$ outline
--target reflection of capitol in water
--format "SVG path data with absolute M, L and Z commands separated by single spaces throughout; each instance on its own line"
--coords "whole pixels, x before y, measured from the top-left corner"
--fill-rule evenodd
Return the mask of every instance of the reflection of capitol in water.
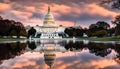
M 56 58 L 56 52 L 65 52 L 66 50 L 63 45 L 62 47 L 61 45 L 57 43 L 57 41 L 55 41 L 51 42 L 53 41 L 47 41 L 49 40 L 45 41 L 46 40 L 42 41 L 38 42 L 40 41 L 35 41 L 31 42 L 33 41 L 29 42 L 29 46 L 28 47 L 30 48 L 27 48 L 27 51 L 37 52 L 44 53 L 44 60 L 47 65 L 51 68 L 54 63 L 54 62 Z M 55 42 L 56 43 L 52 43 L 54 42 Z M 52 44 L 49 44 L 50 43 Z M 36 47 L 35 48 L 35 46 L 36 46 Z M 31 48 L 32 48 L 32 49 L 31 50 Z
M 96 68 L 100 69 L 103 68 L 107 68 L 112 67 L 112 65 L 114 69 L 120 69 L 118 66 L 120 63 L 120 44 L 118 43 L 112 44 L 114 43 L 101 43 L 89 42 L 85 40 L 84 41 L 64 40 L 32 40 L 24 43 L 20 42 L 10 43 L 0 43 L 0 65 L 0 69 L 30 69 L 28 68 L 35 69 L 49 69 L 47 68 L 56 69 L 92 69 Z M 104 63 L 105 67 L 101 67 L 101 63 Z M 95 63 L 93 64 L 91 66 L 91 63 Z M 99 66 L 100 64 L 100 68 L 98 68 Z M 65 66 L 65 68 L 62 67 Z M 114 67 L 117 66 L 117 68 Z M 34 53 L 29 53 L 32 52 Z M 109 67 L 108 66 L 109 64 Z M 17 66 L 19 67 L 16 67 Z M 93 68 L 92 67 L 93 65 Z M 95 67 L 96 66 L 98 67 Z
M 56 56 L 56 52 L 63 52 L 67 50 L 64 48 L 64 47 L 56 45 L 56 46 L 53 44 L 47 44 L 45 45 L 40 48 L 40 52 L 44 52 L 44 60 L 47 65 L 51 68 L 54 63 Z
M 59 40 L 36 40 L 36 41 L 30 41 L 28 42 L 29 45 L 28 45 L 29 48 L 26 48 L 27 51 L 30 51 L 33 50 L 34 52 L 40 52 L 40 53 L 44 53 L 47 52 L 47 50 L 52 50 L 53 51 L 54 50 L 55 52 L 65 52 L 67 50 L 65 48 L 63 45 L 61 45 Z M 32 50 L 31 48 L 33 48 Z M 30 47 L 32 47 L 30 48 Z M 49 51 L 50 52 L 50 51 Z
M 56 57 L 55 49 L 54 46 L 47 46 L 43 49 L 44 53 L 44 60 L 46 64 L 50 67 L 52 66 Z
M 98 44 L 90 42 L 83 40 L 85 41 L 80 41 L 68 40 L 70 41 L 66 40 L 32 40 L 34 41 L 30 41 L 29 40 L 28 45 L 26 49 L 26 51 L 31 52 L 29 51 L 34 52 L 38 52 L 44 54 L 44 60 L 45 64 L 46 64 L 51 68 L 56 60 L 55 61 L 56 57 L 56 52 L 64 52 L 62 53 L 66 52 L 71 51 L 75 52 L 75 56 L 76 54 L 76 52 L 81 52 L 81 51 L 85 50 L 89 50 L 89 52 L 98 56 L 104 57 L 109 54 L 111 53 L 111 49 L 108 47 L 115 47 L 113 46 L 109 46 L 109 43 L 108 45 L 103 43 L 96 43 Z

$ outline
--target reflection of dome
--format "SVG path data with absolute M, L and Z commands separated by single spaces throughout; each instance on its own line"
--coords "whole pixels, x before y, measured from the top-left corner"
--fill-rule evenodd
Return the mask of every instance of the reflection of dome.
M 46 26 L 54 26 L 55 24 L 54 18 L 50 11 L 50 7 L 48 7 L 48 12 L 45 17 L 44 20 L 43 25 Z
M 55 50 L 55 46 L 46 46 L 44 50 L 44 60 L 46 64 L 50 67 L 52 66 L 56 57 Z
M 56 56 L 54 52 L 49 52 L 51 53 L 45 53 L 44 55 L 44 59 L 46 64 L 51 67 L 53 64 Z

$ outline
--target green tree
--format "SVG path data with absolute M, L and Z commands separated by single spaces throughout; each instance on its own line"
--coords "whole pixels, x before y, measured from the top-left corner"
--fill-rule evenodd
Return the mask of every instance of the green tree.
M 101 31 L 96 31 L 94 34 L 95 36 L 100 37 L 107 36 L 107 31 L 105 30 L 99 30 Z
M 89 27 L 88 31 L 87 29 L 87 34 L 89 37 L 94 36 L 96 35 L 94 33 L 98 30 L 98 26 L 95 24 L 91 24 Z
M 27 34 L 26 30 L 21 30 L 20 32 L 20 36 L 27 36 Z
M 17 36 L 18 39 L 21 35 L 20 34 L 21 29 L 22 30 L 24 30 L 24 34 L 26 34 L 28 32 L 25 33 L 26 29 L 25 31 L 25 28 L 21 22 L 15 22 L 14 20 L 4 19 L 0 16 L 0 36 Z
M 36 31 L 32 26 L 30 30 L 28 30 L 28 39 L 31 35 L 35 35 Z
M 107 22 L 103 21 L 99 21 L 95 24 L 100 28 L 106 29 L 106 30 L 110 28 L 110 26 Z
M 23 36 L 27 34 L 27 33 L 24 26 L 21 22 L 15 22 L 13 29 L 15 29 L 17 34 L 16 33 L 17 38 L 20 38 L 20 36 Z
M 16 36 L 17 35 L 16 30 L 13 30 L 10 32 L 10 36 Z
M 67 28 L 66 28 L 64 32 L 70 36 L 83 36 L 84 30 L 80 27 L 69 27 Z
M 97 25 L 95 24 L 91 24 L 89 27 L 89 29 L 93 29 L 97 28 Z
M 111 22 L 116 25 L 115 30 L 115 34 L 116 36 L 120 35 L 120 15 L 117 15 L 113 21 Z
M 108 31 L 110 27 L 110 25 L 106 22 L 102 21 L 98 21 L 96 24 L 92 24 L 90 25 L 88 31 L 87 29 L 87 34 L 89 37 L 94 36 L 101 37 L 106 36 Z
M 113 27 L 114 28 L 110 28 L 108 31 L 109 36 L 111 36 L 115 34 L 115 28 Z

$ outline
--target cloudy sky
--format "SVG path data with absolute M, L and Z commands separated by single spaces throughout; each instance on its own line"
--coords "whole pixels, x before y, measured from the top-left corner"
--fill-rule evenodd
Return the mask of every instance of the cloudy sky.
M 105 21 L 111 24 L 111 20 L 113 20 L 115 16 L 119 14 L 119 11 L 114 9 L 111 9 L 109 5 L 100 5 L 100 4 L 99 0 L 0 0 L 0 16 L 1 16 L 6 19 L 9 19 L 22 22 L 25 25 L 42 25 L 44 17 L 47 12 L 47 9 L 49 5 L 51 8 L 51 13 L 54 15 L 55 19 L 57 25 L 71 26 L 74 25 L 75 22 L 79 25 L 83 26 L 81 27 L 86 27 L 90 25 L 91 24 L 96 23 L 98 21 Z

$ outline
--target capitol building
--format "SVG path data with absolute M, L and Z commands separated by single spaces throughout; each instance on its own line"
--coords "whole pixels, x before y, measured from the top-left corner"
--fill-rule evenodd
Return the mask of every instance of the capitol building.
M 44 18 L 43 25 L 41 26 L 38 25 L 34 26 L 34 29 L 36 29 L 36 35 L 35 33 L 34 37 L 44 39 L 48 39 L 49 38 L 50 39 L 55 38 L 53 39 L 61 38 L 67 36 L 64 32 L 64 31 L 66 27 L 61 25 L 62 26 L 57 26 L 55 22 L 54 17 L 50 11 L 50 7 L 48 7 L 48 11 Z

